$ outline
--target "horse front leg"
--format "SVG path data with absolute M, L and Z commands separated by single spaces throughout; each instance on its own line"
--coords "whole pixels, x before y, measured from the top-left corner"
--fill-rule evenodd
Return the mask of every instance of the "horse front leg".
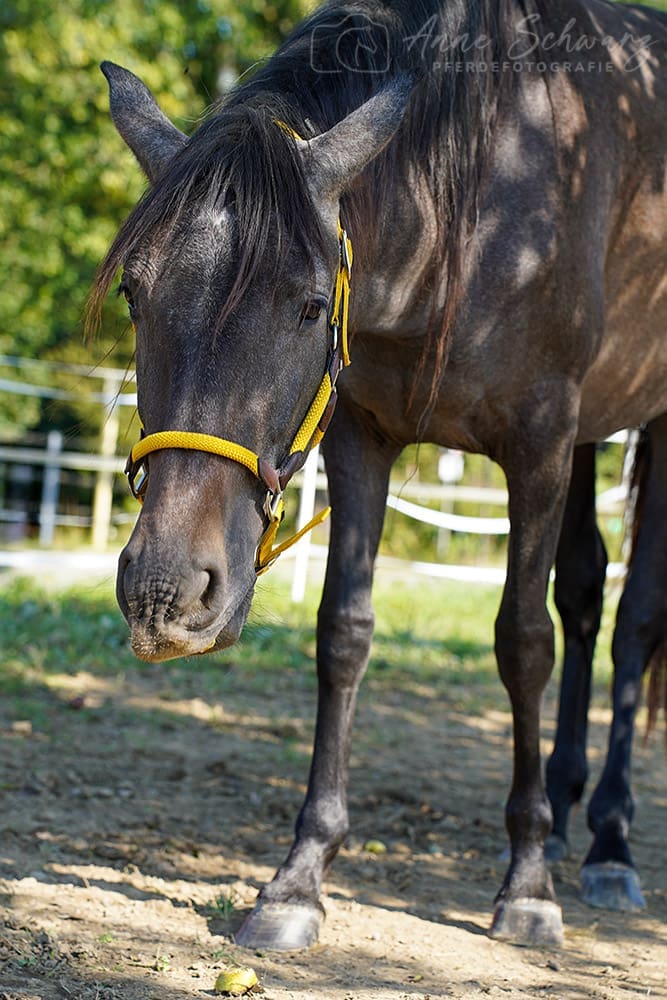
M 546 788 L 553 814 L 553 828 L 544 845 L 547 862 L 562 860 L 568 853 L 567 830 L 571 807 L 581 801 L 588 772 L 586 754 L 587 730 L 593 656 L 601 618 L 607 561 L 606 550 L 596 522 L 595 495 L 595 443 L 575 447 L 571 479 L 556 556 L 555 601 L 563 625 L 564 653 L 559 700 L 557 728 L 553 751 L 546 765 Z
M 322 878 L 348 832 L 347 791 L 351 732 L 357 692 L 368 661 L 374 622 L 370 596 L 375 558 L 383 523 L 390 469 L 401 449 L 381 443 L 365 416 L 347 407 L 341 398 L 331 429 L 323 445 L 332 507 L 330 544 L 323 595 L 318 616 L 317 649 L 318 703 L 313 754 L 306 797 L 297 820 L 295 840 L 287 858 L 270 883 L 262 889 L 256 905 L 236 936 L 237 943 L 250 948 L 286 950 L 307 948 L 317 940 L 325 912 L 320 900 Z
M 551 809 L 543 788 L 540 759 L 540 710 L 542 695 L 553 666 L 553 627 L 545 604 L 549 575 L 554 560 L 571 471 L 577 412 L 577 395 L 564 386 L 560 392 L 552 383 L 535 387 L 535 396 L 519 401 L 515 409 L 516 424 L 499 459 L 507 477 L 511 531 L 509 544 L 507 577 L 496 625 L 496 653 L 499 671 L 510 698 L 514 732 L 513 781 L 506 809 L 506 824 L 511 846 L 511 864 L 497 897 L 491 935 L 523 944 L 553 945 L 562 943 L 562 918 L 544 856 L 544 842 L 552 823 Z

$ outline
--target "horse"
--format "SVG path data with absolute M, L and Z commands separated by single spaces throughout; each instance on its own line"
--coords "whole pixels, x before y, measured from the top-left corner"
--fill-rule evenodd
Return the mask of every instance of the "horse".
M 348 764 L 355 697 L 369 657 L 373 627 L 371 587 L 391 467 L 406 444 L 423 441 L 487 455 L 499 464 L 507 479 L 510 526 L 507 576 L 495 625 L 495 655 L 513 714 L 513 775 L 505 812 L 512 857 L 496 899 L 490 934 L 512 942 L 559 945 L 564 924 L 542 848 L 553 821 L 540 770 L 540 700 L 554 663 L 553 630 L 545 599 L 564 512 L 574 447 L 651 420 L 667 410 L 667 244 L 667 16 L 601 0 L 333 0 L 317 10 L 188 137 L 167 119 L 142 81 L 121 67 L 104 62 L 114 124 L 148 177 L 149 189 L 118 232 L 92 287 L 89 320 L 93 325 L 118 273 L 136 332 L 138 410 L 144 430 L 128 461 L 130 484 L 144 505 L 118 564 L 117 595 L 137 656 L 151 662 L 223 649 L 239 638 L 257 579 L 284 546 L 275 543 L 285 488 L 314 441 L 322 439 L 331 507 L 329 554 L 317 624 L 318 702 L 312 763 L 291 849 L 237 934 L 237 943 L 253 948 L 304 949 L 317 939 L 323 917 L 322 880 L 348 830 Z
M 588 805 L 588 825 L 594 837 L 581 869 L 582 898 L 591 906 L 634 913 L 646 905 L 628 842 L 634 810 L 630 781 L 634 719 L 639 700 L 643 672 L 648 674 L 649 729 L 666 694 L 667 646 L 665 579 L 667 567 L 667 538 L 663 526 L 667 521 L 667 415 L 662 415 L 641 429 L 631 483 L 632 541 L 628 572 L 618 610 L 612 649 L 614 668 L 612 696 L 613 709 L 606 763 Z M 567 831 L 570 809 L 582 799 L 587 776 L 586 742 L 593 653 L 600 623 L 607 556 L 595 517 L 595 445 L 575 448 L 570 486 L 556 558 L 555 598 L 565 637 L 556 737 L 546 768 L 546 789 L 553 813 L 553 828 L 544 846 L 548 861 L 559 861 L 568 855 Z

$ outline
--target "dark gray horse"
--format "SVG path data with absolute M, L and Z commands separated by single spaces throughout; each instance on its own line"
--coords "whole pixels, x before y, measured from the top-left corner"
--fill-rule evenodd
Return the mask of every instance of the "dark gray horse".
M 496 624 L 496 653 L 514 718 L 514 774 L 506 812 L 512 859 L 497 898 L 492 934 L 519 942 L 559 942 L 563 925 L 542 850 L 552 817 L 540 775 L 540 700 L 553 664 L 553 628 L 544 602 L 563 515 L 574 448 L 667 411 L 667 193 L 667 16 L 600 0 L 353 0 L 323 7 L 189 139 L 166 120 L 141 82 L 121 68 L 105 63 L 114 122 L 146 172 L 152 187 L 122 228 L 101 269 L 92 303 L 94 315 L 119 270 L 136 329 L 139 410 L 148 438 L 133 454 L 129 473 L 145 505 L 118 567 L 118 594 L 138 656 L 154 661 L 224 647 L 237 639 L 248 612 L 258 569 L 269 561 L 281 491 L 309 445 L 301 441 L 330 415 L 341 350 L 338 288 L 349 264 L 338 218 L 354 241 L 351 364 L 338 378 L 338 407 L 323 443 L 332 507 L 330 554 L 318 624 L 319 700 L 313 761 L 293 847 L 238 936 L 244 945 L 301 948 L 316 939 L 322 916 L 321 881 L 347 831 L 347 769 L 355 695 L 368 658 L 372 632 L 371 585 L 391 465 L 406 443 L 422 440 L 490 455 L 507 475 L 511 527 L 507 580 Z
M 631 760 L 635 715 L 639 702 L 642 675 L 648 670 L 649 724 L 665 697 L 667 636 L 667 418 L 664 414 L 642 429 L 633 472 L 633 540 L 626 582 L 618 610 L 612 650 L 614 663 L 613 714 L 606 764 L 588 805 L 588 824 L 594 839 L 582 867 L 582 896 L 591 906 L 630 911 L 646 906 L 628 842 L 634 809 L 631 788 Z M 595 518 L 595 445 L 584 445 L 575 449 L 572 477 L 556 559 L 556 602 L 563 625 L 565 639 L 557 733 L 554 748 L 546 769 L 546 786 L 553 813 L 553 829 L 545 845 L 548 860 L 561 860 L 568 852 L 567 831 L 571 807 L 581 800 L 588 775 L 586 744 L 593 654 L 600 621 L 607 555 Z

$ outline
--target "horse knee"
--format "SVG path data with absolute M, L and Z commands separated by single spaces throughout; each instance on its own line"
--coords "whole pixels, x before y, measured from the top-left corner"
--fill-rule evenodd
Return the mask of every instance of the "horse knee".
M 554 596 L 556 606 L 566 634 L 581 635 L 585 636 L 597 634 L 601 616 L 607 561 L 606 551 L 600 539 L 594 561 L 587 559 L 576 566 L 576 572 L 565 573 L 562 569 L 557 569 Z
M 321 609 L 318 618 L 318 678 L 320 682 L 332 687 L 340 688 L 353 687 L 358 683 L 367 665 L 374 627 L 374 615 L 371 609 L 364 612 L 340 613 L 331 614 Z
M 553 665 L 554 647 L 554 636 L 553 625 L 545 607 L 539 609 L 537 613 L 531 616 L 506 605 L 502 605 L 495 624 L 495 648 L 500 676 L 510 695 L 519 690 L 524 696 L 533 692 L 541 693 L 549 677 Z

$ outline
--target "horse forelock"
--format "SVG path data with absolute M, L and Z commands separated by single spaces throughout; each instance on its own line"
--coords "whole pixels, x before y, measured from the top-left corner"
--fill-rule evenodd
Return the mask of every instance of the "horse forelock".
M 118 271 L 138 256 L 143 261 L 159 255 L 177 233 L 188 230 L 195 219 L 219 218 L 222 209 L 232 209 L 237 246 L 235 279 L 224 312 L 233 309 L 258 272 L 278 278 L 280 270 L 290 258 L 290 250 L 295 246 L 307 254 L 322 253 L 325 237 L 303 173 L 303 167 L 294 142 L 275 124 L 284 110 L 284 103 L 277 95 L 266 95 L 264 100 L 224 107 L 195 132 L 185 147 L 175 155 L 154 185 L 148 190 L 122 226 L 99 271 L 93 292 L 92 307 L 100 306 Z

